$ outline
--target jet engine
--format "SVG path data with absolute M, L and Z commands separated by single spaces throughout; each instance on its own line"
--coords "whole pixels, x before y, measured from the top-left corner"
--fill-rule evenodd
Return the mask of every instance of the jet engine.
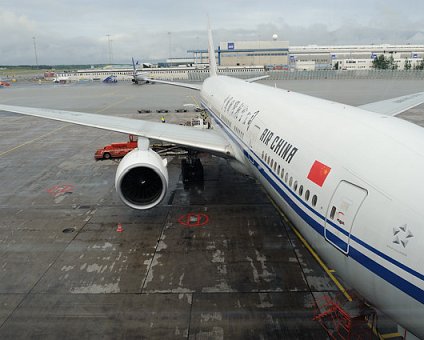
M 167 163 L 166 159 L 162 159 L 157 153 L 150 149 L 144 150 L 134 149 L 123 158 L 117 169 L 115 180 L 115 185 L 118 195 L 125 204 L 135 209 L 142 210 L 152 208 L 161 202 L 167 192 L 168 186 L 168 178 Z

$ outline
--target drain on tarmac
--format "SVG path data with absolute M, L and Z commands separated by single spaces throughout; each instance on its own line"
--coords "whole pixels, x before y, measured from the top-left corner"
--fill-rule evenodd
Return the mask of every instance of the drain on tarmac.
M 71 233 L 75 231 L 75 228 L 66 228 L 61 232 L 66 233 Z

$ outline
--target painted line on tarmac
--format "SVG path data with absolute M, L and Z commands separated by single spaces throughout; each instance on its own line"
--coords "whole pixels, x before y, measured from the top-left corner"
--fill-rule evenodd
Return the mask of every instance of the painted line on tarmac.
M 128 96 L 124 98 L 108 105 L 103 108 L 99 110 L 95 111 L 95 113 L 100 113 L 106 111 L 108 109 L 112 108 L 112 107 L 129 100 L 133 98 L 135 96 Z
M 43 135 L 26 142 L 16 146 L 8 150 L 1 152 L 0 153 L 0 157 L 1 157 L 20 148 L 37 141 L 50 135 L 70 125 L 66 124 Z M 103 108 L 99 110 L 95 111 L 95 113 L 100 113 L 114 106 L 126 101 L 130 100 L 130 99 L 135 96 L 128 96 L 123 99 L 106 106 Z
M 43 135 L 28 141 L 12 148 L 3 152 L 0 152 L 0 157 L 1 157 L 9 153 L 25 146 L 32 143 L 44 138 L 52 134 L 69 126 L 69 124 L 66 124 L 47 133 Z

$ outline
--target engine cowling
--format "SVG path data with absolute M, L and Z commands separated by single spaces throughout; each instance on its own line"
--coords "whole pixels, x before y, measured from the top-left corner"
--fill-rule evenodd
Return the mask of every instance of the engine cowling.
M 135 209 L 142 210 L 152 208 L 161 202 L 167 192 L 168 186 L 168 173 L 166 165 L 167 161 L 161 158 L 157 153 L 150 149 L 144 150 L 134 149 L 122 159 L 117 169 L 115 180 L 115 185 L 118 195 L 125 204 Z

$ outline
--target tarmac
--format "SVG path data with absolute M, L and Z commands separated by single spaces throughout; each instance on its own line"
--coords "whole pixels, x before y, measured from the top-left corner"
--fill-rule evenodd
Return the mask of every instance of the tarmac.
M 127 136 L 121 134 L 15 114 L 0 112 L 0 339 L 34 338 L 53 339 L 59 338 L 148 339 L 164 338 L 211 339 L 324 339 L 329 337 L 318 322 L 312 320 L 315 313 L 315 301 L 325 294 L 337 295 L 338 289 L 296 236 L 257 182 L 234 171 L 224 160 L 208 155 L 201 156 L 205 172 L 205 183 L 185 189 L 181 180 L 180 157 L 169 156 L 169 191 L 160 206 L 146 211 L 131 210 L 120 201 L 114 189 L 114 177 L 118 161 L 94 161 L 94 151 L 107 144 L 126 140 Z M 17 84 L 0 91 L 0 104 L 62 109 L 159 121 L 163 114 L 168 123 L 182 123 L 196 114 L 173 112 L 188 103 L 198 103 L 198 94 L 189 90 L 162 85 L 100 84 L 89 83 L 60 85 Z M 357 105 L 420 91 L 421 81 L 348 81 L 301 81 L 277 82 L 277 86 L 326 98 Z M 423 126 L 423 106 L 405 112 L 402 117 Z M 138 109 L 169 109 L 169 113 L 137 114 Z M 116 231 L 120 223 L 123 231 Z

